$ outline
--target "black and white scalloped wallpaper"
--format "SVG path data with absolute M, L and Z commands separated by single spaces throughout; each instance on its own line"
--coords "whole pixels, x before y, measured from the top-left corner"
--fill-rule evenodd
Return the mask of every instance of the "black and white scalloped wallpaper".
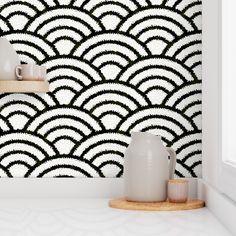
M 165 144 L 176 149 L 178 159 L 176 169 L 176 176 L 196 177 L 201 175 L 201 0 L 27 0 L 0 0 L 0 23 L 1 35 L 7 38 L 17 51 L 23 63 L 35 62 L 47 66 L 50 85 L 50 92 L 46 94 L 0 94 L 0 177 L 121 177 L 123 172 L 123 154 L 130 141 L 130 131 L 146 131 L 162 136 Z

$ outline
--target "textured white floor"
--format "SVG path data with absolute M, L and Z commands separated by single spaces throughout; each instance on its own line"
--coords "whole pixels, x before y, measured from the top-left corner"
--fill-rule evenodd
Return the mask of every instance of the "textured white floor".
M 126 211 L 108 208 L 107 204 L 108 200 L 102 199 L 84 200 L 86 199 L 75 199 L 61 200 L 55 199 L 34 200 L 30 199 L 16 200 L 6 200 L 0 199 L 0 236 L 81 236 L 155 236 L 214 236 L 229 236 L 231 235 L 206 208 L 192 211 L 172 212 L 148 212 Z

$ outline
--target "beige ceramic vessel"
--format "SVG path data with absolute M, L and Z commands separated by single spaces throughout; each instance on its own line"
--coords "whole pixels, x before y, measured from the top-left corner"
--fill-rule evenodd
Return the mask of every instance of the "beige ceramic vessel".
M 161 137 L 147 133 L 139 132 L 133 132 L 131 135 L 131 142 L 126 151 L 125 156 L 124 174 L 125 188 L 125 195 L 126 199 L 130 201 L 151 202 L 165 201 L 167 197 L 167 183 L 169 179 L 173 178 L 174 172 L 175 171 L 176 157 L 175 151 L 173 149 L 164 147 L 162 142 Z M 172 157 L 169 162 L 168 156 Z
M 16 67 L 20 64 L 20 60 L 16 52 L 10 43 L 6 38 L 0 38 L 0 80 L 16 80 L 17 78 L 15 70 Z

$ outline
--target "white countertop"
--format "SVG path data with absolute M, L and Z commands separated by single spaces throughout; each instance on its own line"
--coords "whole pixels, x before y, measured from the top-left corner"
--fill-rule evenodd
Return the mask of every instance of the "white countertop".
M 107 206 L 108 199 L 67 199 L 63 200 L 57 199 L 16 199 L 8 200 L 0 199 L 0 236 L 81 236 L 155 236 L 207 236 L 211 235 L 218 236 L 232 236 L 221 224 L 207 208 L 177 212 L 143 212 L 112 209 Z

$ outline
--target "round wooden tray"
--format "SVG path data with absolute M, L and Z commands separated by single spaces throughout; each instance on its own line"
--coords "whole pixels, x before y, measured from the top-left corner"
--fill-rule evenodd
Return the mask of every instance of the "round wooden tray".
M 173 211 L 188 210 L 201 208 L 205 205 L 204 201 L 200 200 L 189 200 L 185 203 L 172 203 L 167 201 L 165 202 L 154 202 L 150 203 L 140 202 L 134 202 L 128 201 L 123 198 L 118 198 L 120 199 L 114 199 L 109 201 L 109 206 L 112 208 L 122 209 L 129 210 L 133 210 L 152 211 Z

